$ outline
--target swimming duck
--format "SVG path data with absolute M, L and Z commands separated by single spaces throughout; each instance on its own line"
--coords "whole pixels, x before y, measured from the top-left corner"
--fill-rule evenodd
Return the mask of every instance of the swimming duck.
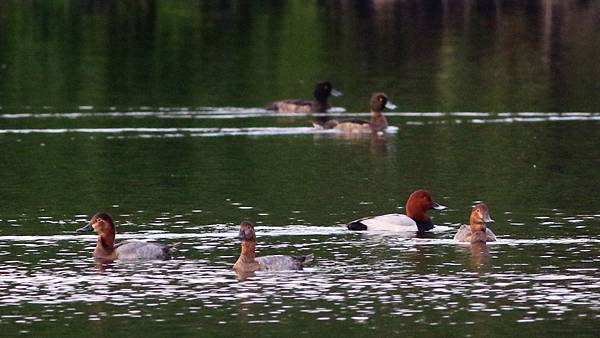
M 402 231 L 406 232 L 410 231 L 423 232 L 433 229 L 434 226 L 431 220 L 426 214 L 429 209 L 442 210 L 447 208 L 432 200 L 431 196 L 428 191 L 421 189 L 413 192 L 409 197 L 406 203 L 406 215 L 402 214 L 388 214 L 372 217 L 368 217 L 353 221 L 347 224 L 347 228 L 351 230 L 364 230 L 387 231 Z
M 314 122 L 313 124 L 316 128 L 329 129 L 337 129 L 346 132 L 360 133 L 375 132 L 382 132 L 386 130 L 388 126 L 387 120 L 386 119 L 382 112 L 384 108 L 393 109 L 397 108 L 397 106 L 390 102 L 386 94 L 382 93 L 373 93 L 370 100 L 371 116 L 370 121 L 358 119 L 344 120 L 343 121 L 331 120 L 321 123 Z
M 300 270 L 306 264 L 313 260 L 313 255 L 311 254 L 304 256 L 295 256 L 275 255 L 259 257 L 255 257 L 256 238 L 253 224 L 244 220 L 240 225 L 239 237 L 242 241 L 242 247 L 241 254 L 233 267 L 233 269 L 239 272 L 269 271 Z
M 334 88 L 329 81 L 325 81 L 321 82 L 317 82 L 314 91 L 314 101 L 302 100 L 282 100 L 273 102 L 267 105 L 266 109 L 284 113 L 326 113 L 330 107 L 328 103 L 328 97 L 331 95 L 336 96 L 340 96 L 343 94 Z
M 160 259 L 165 260 L 171 258 L 171 254 L 174 250 L 174 246 L 157 244 L 134 240 L 126 240 L 114 245 L 115 233 L 115 226 L 110 214 L 100 212 L 95 214 L 87 225 L 77 230 L 77 233 L 85 233 L 94 231 L 99 234 L 94 254 L 95 259 L 111 261 L 117 259 L 122 260 L 145 259 Z
M 494 221 L 490 216 L 488 207 L 483 203 L 478 203 L 472 209 L 469 221 L 469 225 L 462 225 L 454 237 L 455 241 L 476 243 L 479 242 L 497 241 L 496 237 L 491 229 L 487 228 L 486 223 L 493 223 Z

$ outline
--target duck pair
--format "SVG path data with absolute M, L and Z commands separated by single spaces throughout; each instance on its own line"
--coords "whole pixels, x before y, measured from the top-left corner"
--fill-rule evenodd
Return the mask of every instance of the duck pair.
M 390 102 L 386 94 L 380 92 L 372 94 L 370 101 L 371 118 L 369 121 L 358 119 L 339 120 L 331 119 L 327 116 L 317 116 L 313 122 L 314 127 L 320 129 L 336 129 L 344 132 L 357 133 L 382 132 L 386 130 L 388 126 L 387 120 L 382 112 L 385 108 L 390 109 L 394 109 L 398 107 Z M 343 94 L 334 88 L 329 81 L 319 82 L 315 85 L 314 101 L 298 100 L 283 100 L 270 103 L 266 109 L 284 113 L 316 113 L 325 114 L 330 107 L 328 100 L 328 96 L 340 96 Z
M 446 207 L 434 201 L 428 191 L 420 189 L 414 192 L 409 196 L 406 205 L 406 215 L 394 213 L 359 219 L 346 224 L 348 229 L 353 230 L 390 231 L 413 232 L 421 233 L 434 229 L 434 225 L 430 218 L 426 213 L 429 210 L 444 210 Z M 495 235 L 485 224 L 495 222 L 491 219 L 488 207 L 483 203 L 478 203 L 472 209 L 469 220 L 469 225 L 462 225 L 454 237 L 454 241 L 465 242 L 481 242 L 496 241 Z
M 96 246 L 94 252 L 94 258 L 102 262 L 108 262 L 116 260 L 134 260 L 147 259 L 166 260 L 171 258 L 171 254 L 175 249 L 175 245 L 164 245 L 135 240 L 127 240 L 115 244 L 115 226 L 111 216 L 106 213 L 96 213 L 87 225 L 77 230 L 77 233 L 86 233 L 95 231 L 98 235 Z M 306 264 L 313 260 L 313 255 L 299 256 L 271 255 L 272 256 L 255 257 L 256 237 L 253 224 L 245 221 L 240 224 L 239 237 L 242 241 L 242 253 L 233 268 L 239 272 L 249 273 L 261 270 L 268 271 L 295 270 L 301 269 Z

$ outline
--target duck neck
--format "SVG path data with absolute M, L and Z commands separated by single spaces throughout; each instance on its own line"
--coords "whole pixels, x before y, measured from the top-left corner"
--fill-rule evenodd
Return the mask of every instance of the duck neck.
M 321 113 L 325 113 L 329 107 L 326 96 L 324 97 L 319 97 L 315 96 L 315 100 L 313 103 L 313 108 L 314 112 Z
M 113 233 L 111 234 L 101 234 L 98 238 L 97 243 L 94 254 L 95 257 L 104 258 L 112 256 L 114 252 L 114 244 L 115 234 Z
M 470 238 L 471 243 L 475 243 L 486 242 L 487 235 L 485 230 L 475 230 L 477 231 L 472 231 L 471 236 L 471 240 Z
M 245 263 L 251 263 L 255 261 L 255 253 L 256 241 L 244 240 L 242 242 L 242 247 L 241 254 L 239 260 L 244 262 Z
M 374 131 L 381 131 L 387 128 L 388 125 L 385 116 L 379 111 L 371 111 L 371 119 L 370 123 Z
M 473 221 L 473 219 L 470 223 L 470 228 L 472 233 L 479 231 L 481 231 L 485 232 L 486 230 L 486 226 L 485 222 L 481 221 Z

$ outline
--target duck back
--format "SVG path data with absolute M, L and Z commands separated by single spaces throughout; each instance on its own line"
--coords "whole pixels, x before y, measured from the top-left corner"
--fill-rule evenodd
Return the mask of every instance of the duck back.
M 470 241 L 470 237 L 471 233 L 470 227 L 468 225 L 462 224 L 464 225 L 461 225 L 454 237 L 454 240 L 457 241 L 463 242 Z
M 304 265 L 312 261 L 314 256 L 311 254 L 306 256 L 297 256 L 275 255 L 259 257 L 256 258 L 256 261 L 260 264 L 261 270 L 268 271 L 296 270 L 302 269 Z
M 364 133 L 372 131 L 370 123 L 368 121 L 360 120 L 347 120 L 337 124 L 334 128 L 344 132 L 355 133 Z
M 489 242 L 493 241 L 497 241 L 497 239 L 495 235 L 490 228 L 486 228 L 486 241 Z
M 415 221 L 406 215 L 402 214 L 387 214 L 378 216 L 365 218 L 354 221 L 348 224 L 348 229 L 353 230 L 363 230 L 386 231 L 419 231 Z
M 284 100 L 278 101 L 273 102 L 267 106 L 267 109 L 279 112 L 286 113 L 310 113 L 315 111 L 314 102 L 310 101 L 302 100 Z
M 167 260 L 171 258 L 171 252 L 173 247 L 167 245 L 163 245 L 141 241 L 129 240 L 118 243 L 115 247 L 118 259 L 123 260 L 146 259 L 156 259 Z

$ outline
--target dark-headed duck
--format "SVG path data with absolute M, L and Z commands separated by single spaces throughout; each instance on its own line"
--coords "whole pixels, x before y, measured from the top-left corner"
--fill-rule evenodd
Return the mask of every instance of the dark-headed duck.
M 94 252 L 94 258 L 108 261 L 117 260 L 154 259 L 160 259 L 165 260 L 171 258 L 171 253 L 175 250 L 173 246 L 157 244 L 134 240 L 128 240 L 115 244 L 115 226 L 111 217 L 106 213 L 100 213 L 95 214 L 87 225 L 77 230 L 77 233 L 85 233 L 95 231 L 98 235 L 97 243 Z
M 334 120 L 329 120 L 318 124 L 316 120 L 313 124 L 316 128 L 329 129 L 337 129 L 344 132 L 359 133 L 383 132 L 389 127 L 386 119 L 382 112 L 384 108 L 395 109 L 397 106 L 390 102 L 386 94 L 382 93 L 373 93 L 370 100 L 371 117 L 370 121 L 358 119 L 344 120 L 340 121 Z
M 305 256 L 297 256 L 275 255 L 259 257 L 255 257 L 256 238 L 253 224 L 244 220 L 240 225 L 239 237 L 242 241 L 242 248 L 240 256 L 232 268 L 238 272 L 272 271 L 297 270 L 302 269 L 304 265 L 312 261 L 314 255 L 310 254 Z
M 315 86 L 314 95 L 314 101 L 302 100 L 282 100 L 273 102 L 267 105 L 265 109 L 283 113 L 326 113 L 330 107 L 328 103 L 328 97 L 331 95 L 336 96 L 340 96 L 343 94 L 334 88 L 329 81 L 325 81 L 321 82 L 317 82 Z
M 406 215 L 402 214 L 388 214 L 356 220 L 347 224 L 348 229 L 353 230 L 395 231 L 414 232 L 422 232 L 430 230 L 434 228 L 432 221 L 426 213 L 429 209 L 442 210 L 447 208 L 433 201 L 428 191 L 420 189 L 413 192 L 409 197 L 406 203 Z
M 461 225 L 454 238 L 455 241 L 476 243 L 479 242 L 485 242 L 496 241 L 496 237 L 491 229 L 487 228 L 486 223 L 493 223 L 494 221 L 490 216 L 488 207 L 483 203 L 478 203 L 472 209 L 469 221 L 469 225 Z

